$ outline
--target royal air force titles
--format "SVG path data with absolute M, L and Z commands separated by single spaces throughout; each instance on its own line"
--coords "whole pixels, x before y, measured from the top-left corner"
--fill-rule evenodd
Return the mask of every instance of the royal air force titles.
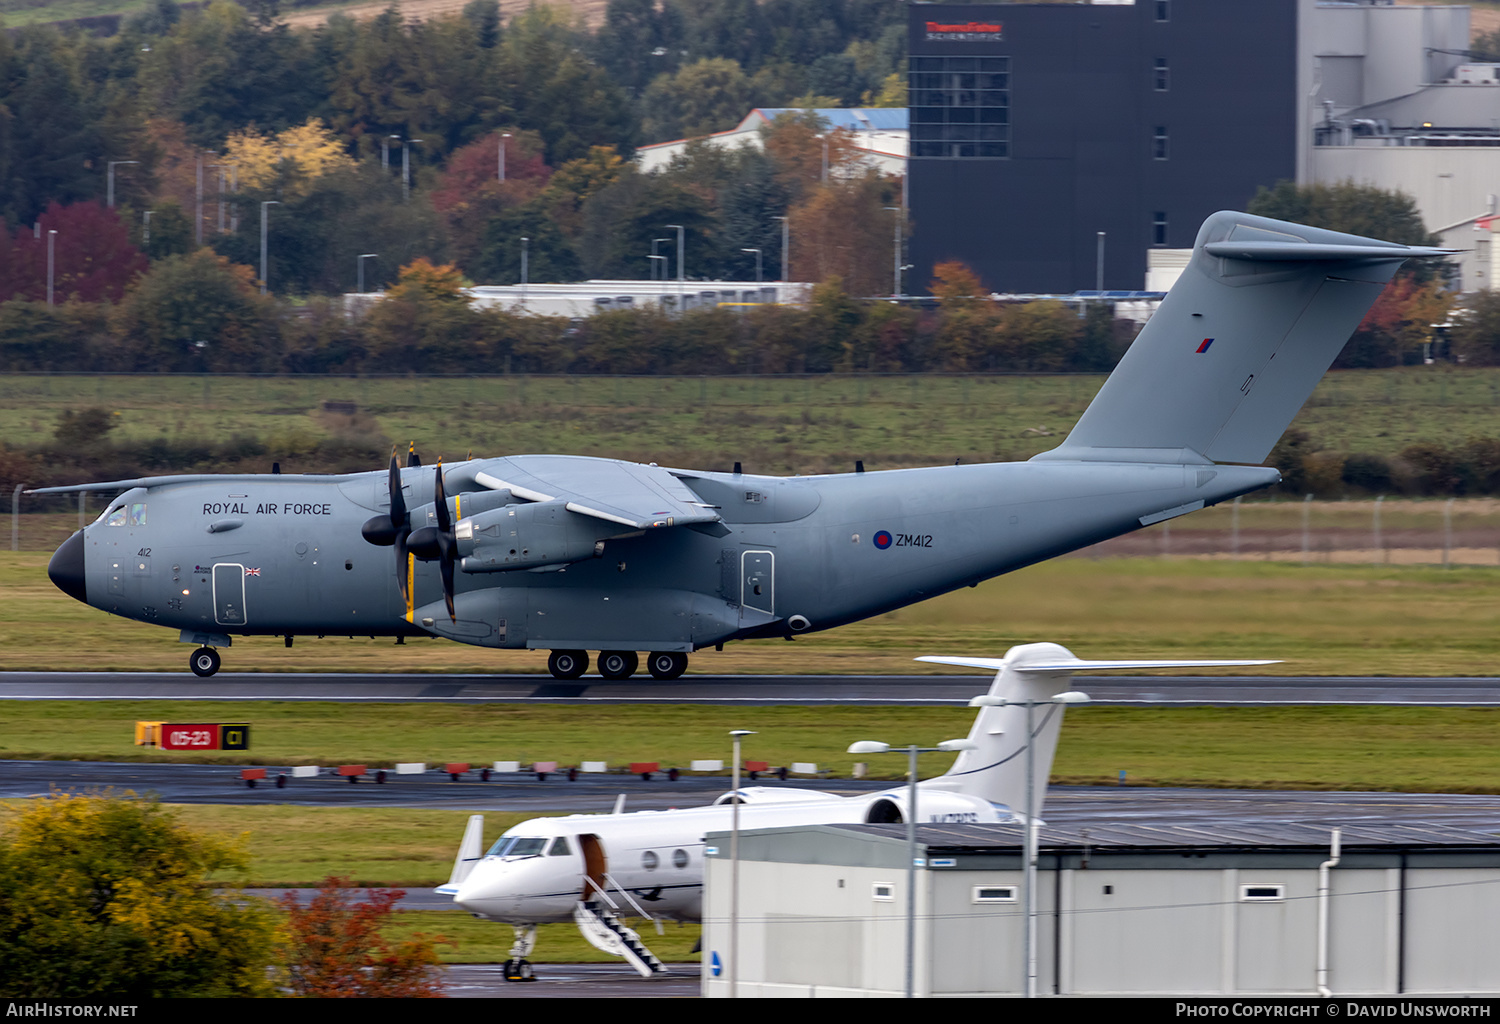
M 249 502 L 226 502 L 222 503 L 204 503 L 202 515 L 328 516 L 332 515 L 331 503 L 306 503 L 302 502 L 268 503 L 257 503 L 252 513 Z

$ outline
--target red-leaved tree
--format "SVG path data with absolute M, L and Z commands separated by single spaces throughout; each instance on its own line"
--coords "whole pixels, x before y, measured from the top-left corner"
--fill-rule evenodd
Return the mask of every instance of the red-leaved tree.
M 45 301 L 47 294 L 48 247 L 50 237 L 52 249 L 54 300 L 59 303 L 73 299 L 89 302 L 117 302 L 129 284 L 147 270 L 148 259 L 130 242 L 129 233 L 117 212 L 90 201 L 63 206 L 53 201 L 39 219 L 39 228 L 23 227 L 16 231 L 8 247 L 0 247 L 0 302 L 15 299 Z
M 291 893 L 280 901 L 288 916 L 287 986 L 293 996 L 320 998 L 398 998 L 437 997 L 443 995 L 441 978 L 435 968 L 439 962 L 434 946 L 445 938 L 414 935 L 401 943 L 387 940 L 380 931 L 390 921 L 394 904 L 406 894 L 401 889 L 368 889 L 362 902 L 356 900 L 348 878 L 330 876 L 323 881 L 314 897 L 302 906 Z

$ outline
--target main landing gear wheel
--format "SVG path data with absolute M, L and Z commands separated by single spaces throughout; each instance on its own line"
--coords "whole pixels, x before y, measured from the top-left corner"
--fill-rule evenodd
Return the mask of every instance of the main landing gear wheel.
M 195 675 L 202 677 L 211 677 L 220 669 L 221 660 L 216 651 L 208 647 L 201 647 L 193 652 L 190 657 L 190 666 Z
M 688 655 L 677 652 L 654 652 L 649 655 L 647 662 L 648 669 L 652 677 L 659 680 L 672 680 L 678 678 L 686 669 L 688 662 Z
M 586 651 L 576 650 L 560 650 L 551 652 L 548 661 L 548 670 L 554 678 L 567 680 L 578 679 L 588 669 L 589 659 Z
M 601 676 L 611 680 L 621 680 L 629 678 L 637 669 L 639 665 L 638 655 L 632 651 L 601 651 L 598 660 L 598 665 Z

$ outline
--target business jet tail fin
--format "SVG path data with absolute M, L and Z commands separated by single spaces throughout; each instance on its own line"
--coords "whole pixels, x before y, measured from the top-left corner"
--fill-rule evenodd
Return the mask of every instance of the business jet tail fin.
M 1056 643 L 1035 643 L 1012 647 L 1002 659 L 931 656 L 915 659 L 924 662 L 994 670 L 996 674 L 987 696 L 974 698 L 980 709 L 968 737 L 975 748 L 961 752 L 946 774 L 921 784 L 926 788 L 969 794 L 1007 807 L 1016 817 L 1025 818 L 1029 806 L 1039 815 L 1053 761 L 1066 704 L 1087 702 L 1088 696 L 1069 689 L 1074 675 L 1099 671 L 1242 666 L 1257 666 L 1277 663 L 1263 660 L 1083 660 Z M 1031 761 L 1032 801 L 1027 800 L 1028 755 Z
M 470 815 L 448 882 L 443 886 L 439 887 L 434 891 L 447 895 L 454 895 L 461 884 L 467 878 L 483 855 L 483 832 L 484 816 L 479 814 Z

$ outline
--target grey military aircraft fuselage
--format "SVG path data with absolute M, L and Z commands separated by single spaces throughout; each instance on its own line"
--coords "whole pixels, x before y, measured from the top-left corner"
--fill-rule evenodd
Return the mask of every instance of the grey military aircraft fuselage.
M 864 619 L 1273 484 L 1277 470 L 1259 466 L 1384 286 L 1405 259 L 1446 254 L 1233 213 L 1217 213 L 1203 224 L 1188 267 L 1063 443 L 1029 461 L 786 478 L 681 470 L 603 459 L 554 455 L 503 456 L 436 467 L 410 466 L 346 476 L 178 476 L 48 488 L 116 493 L 102 517 L 59 547 L 48 573 L 65 592 L 107 612 L 178 629 L 182 640 L 201 645 L 189 659 L 195 672 L 212 675 L 233 635 L 430 635 L 493 648 L 549 648 L 552 673 L 574 679 L 598 650 L 601 675 L 622 679 L 636 670 L 642 651 L 653 676 L 674 679 L 692 651 L 732 640 L 796 635 Z
M 195 633 L 258 635 L 439 635 L 488 647 L 687 652 L 731 640 L 825 629 L 888 611 L 1140 527 L 1142 520 L 1174 510 L 1187 511 L 1274 483 L 1278 474 L 1266 468 L 1120 464 L 1079 469 L 1062 463 L 1018 463 L 789 478 L 686 472 L 678 477 L 706 504 L 717 506 L 724 534 L 686 528 L 616 529 L 589 557 L 548 570 L 519 569 L 457 574 L 454 622 L 436 608 L 443 600 L 435 569 L 417 569 L 413 614 L 408 621 L 390 556 L 362 540 L 358 525 L 382 508 L 384 475 L 213 477 L 130 488 L 58 555 L 82 558 L 79 598 L 105 611 Z M 432 468 L 402 470 L 409 505 L 417 509 L 432 502 Z M 447 499 L 459 524 L 487 494 Z M 483 460 L 445 468 L 453 476 L 483 471 Z M 580 527 L 598 521 L 567 511 Z

